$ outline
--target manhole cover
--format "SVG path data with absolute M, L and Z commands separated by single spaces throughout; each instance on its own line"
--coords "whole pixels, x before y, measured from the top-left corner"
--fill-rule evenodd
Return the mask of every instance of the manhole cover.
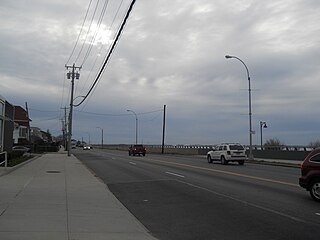
M 62 173 L 60 171 L 54 170 L 50 170 L 45 172 L 49 173 Z

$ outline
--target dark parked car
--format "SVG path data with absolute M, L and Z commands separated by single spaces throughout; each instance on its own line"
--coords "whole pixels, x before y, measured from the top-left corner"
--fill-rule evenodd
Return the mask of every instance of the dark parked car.
M 304 160 L 301 165 L 301 176 L 299 179 L 299 185 L 309 191 L 312 198 L 315 200 L 320 202 L 320 148 L 316 148 L 318 149 L 313 150 Z

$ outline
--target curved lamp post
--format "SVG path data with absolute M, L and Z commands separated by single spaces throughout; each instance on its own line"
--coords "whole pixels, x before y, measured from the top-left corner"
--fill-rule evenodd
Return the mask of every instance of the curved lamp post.
M 136 131 L 135 138 L 136 138 L 135 142 L 137 145 L 138 135 L 138 118 L 136 113 L 132 110 L 127 110 L 127 112 L 131 112 L 135 115 L 136 121 Z
M 251 101 L 251 85 L 250 76 L 248 68 L 244 62 L 239 58 L 235 56 L 229 55 L 224 56 L 226 57 L 224 58 L 229 59 L 233 58 L 236 59 L 241 62 L 244 66 L 246 70 L 247 74 L 248 81 L 249 87 L 248 86 L 249 98 L 249 140 L 250 144 L 249 151 L 249 160 L 253 160 L 252 147 L 252 136 L 253 132 L 252 127 L 252 118 Z
M 95 127 L 101 129 L 102 132 L 100 133 L 102 134 L 101 137 L 101 149 L 103 149 L 103 128 L 99 127 Z

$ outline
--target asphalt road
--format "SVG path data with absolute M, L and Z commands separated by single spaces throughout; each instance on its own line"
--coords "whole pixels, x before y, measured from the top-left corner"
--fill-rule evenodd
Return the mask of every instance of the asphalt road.
M 255 239 L 298 239 L 320 239 L 320 204 L 312 200 L 307 192 L 298 186 L 298 181 L 300 170 L 295 168 L 253 164 L 247 164 L 240 166 L 236 164 L 222 165 L 218 163 L 209 164 L 204 157 L 196 156 L 147 155 L 146 157 L 129 157 L 127 152 L 100 150 L 96 149 L 85 151 L 80 149 L 75 151 L 75 156 L 88 166 L 109 188 L 113 193 L 140 221 L 154 236 L 160 239 L 184 240 L 193 239 Z

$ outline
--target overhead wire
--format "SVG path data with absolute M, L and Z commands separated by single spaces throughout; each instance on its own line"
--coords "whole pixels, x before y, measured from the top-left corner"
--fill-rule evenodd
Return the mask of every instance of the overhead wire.
M 84 28 L 85 23 L 92 3 L 92 0 L 90 0 L 89 4 L 88 4 L 85 16 L 81 26 L 81 28 L 76 41 L 69 57 L 65 65 L 68 65 L 74 53 L 79 41 L 81 35 Z M 63 101 L 64 101 L 65 89 L 66 76 L 66 72 L 64 72 L 64 76 L 63 89 L 61 101 L 60 106 L 61 111 L 62 111 Z M 70 93 L 69 91 L 67 99 L 70 97 Z M 61 118 L 61 114 L 60 112 L 60 116 Z
M 101 46 L 97 55 L 96 56 L 94 63 L 90 71 L 86 81 L 87 82 L 91 75 L 99 57 L 100 55 L 101 57 L 101 51 L 102 53 L 103 46 Z M 116 18 L 117 18 L 118 15 L 121 7 L 123 3 L 124 0 L 121 0 L 121 3 L 119 5 L 115 15 L 114 16 L 111 24 L 110 25 L 108 30 L 111 31 L 112 28 Z M 83 105 L 82 110 L 83 110 L 88 102 L 88 101 Z M 111 43 L 108 48 L 107 53 L 110 51 L 111 45 Z M 84 85 L 81 91 L 81 93 L 84 88 L 86 86 Z M 115 39 L 116 35 L 116 33 L 114 37 Z M 94 93 L 94 90 L 93 91 Z
M 67 61 L 66 65 L 68 65 L 69 62 L 73 55 L 75 50 L 78 43 L 84 27 L 84 25 L 86 21 L 87 17 L 92 1 L 93 0 L 90 0 L 89 4 L 86 11 L 85 17 L 82 24 L 81 28 L 76 41 L 72 51 L 70 55 L 68 60 Z
M 109 0 L 105 0 L 104 4 L 103 6 L 98 20 L 97 27 L 89 45 L 86 52 L 84 57 L 80 66 L 82 68 L 84 64 L 88 58 L 93 46 L 99 31 L 100 31 L 101 24 L 103 19 L 105 15 L 106 10 L 108 6 Z M 90 73 L 89 71 L 89 75 L 82 85 L 82 89 L 79 91 L 82 92 L 85 87 L 87 82 L 88 82 L 89 76 L 91 76 L 91 72 L 93 69 L 93 67 L 92 66 Z M 75 92 L 77 92 L 78 85 L 76 85 Z
M 30 108 L 28 109 L 32 111 L 42 112 L 46 112 L 51 113 L 49 112 L 56 113 L 61 111 L 59 110 L 50 110 L 52 111 L 46 110 L 42 110 Z
M 93 37 L 92 36 L 91 43 L 89 45 L 83 60 L 80 66 L 83 67 L 83 66 L 87 59 L 92 49 L 93 45 L 95 41 L 101 26 L 102 21 L 105 15 L 106 10 L 109 2 L 109 0 L 106 0 L 103 6 L 100 16 L 98 20 L 97 27 Z
M 74 110 L 79 113 L 83 113 L 92 115 L 105 116 L 116 117 L 125 116 L 129 116 L 133 115 L 131 113 L 115 114 L 101 113 L 97 113 L 84 111 Z M 156 110 L 147 112 L 135 113 L 138 115 L 143 115 L 155 113 L 159 112 L 163 112 L 163 109 L 158 109 L 160 110 Z
M 98 81 L 103 73 L 108 62 L 116 46 L 116 44 L 119 39 L 127 21 L 131 12 L 136 1 L 137 0 L 132 0 L 132 1 L 128 9 L 124 19 L 119 29 L 115 39 L 112 45 L 104 62 L 100 70 L 97 75 L 95 80 L 90 88 L 88 92 L 79 104 L 74 105 L 75 107 L 79 106 L 85 101 L 96 85 Z
M 87 38 L 91 30 L 92 24 L 97 10 L 100 0 L 98 0 L 95 7 L 91 20 L 89 27 L 86 34 L 85 38 L 83 42 L 80 50 L 76 58 L 75 62 L 77 62 L 81 54 L 85 44 L 87 40 Z
M 61 99 L 60 106 L 60 108 L 61 110 L 63 105 L 65 93 L 65 87 L 66 77 L 66 73 L 64 70 L 64 74 L 63 72 L 64 76 L 63 87 Z M 61 116 L 61 111 L 60 114 Z

